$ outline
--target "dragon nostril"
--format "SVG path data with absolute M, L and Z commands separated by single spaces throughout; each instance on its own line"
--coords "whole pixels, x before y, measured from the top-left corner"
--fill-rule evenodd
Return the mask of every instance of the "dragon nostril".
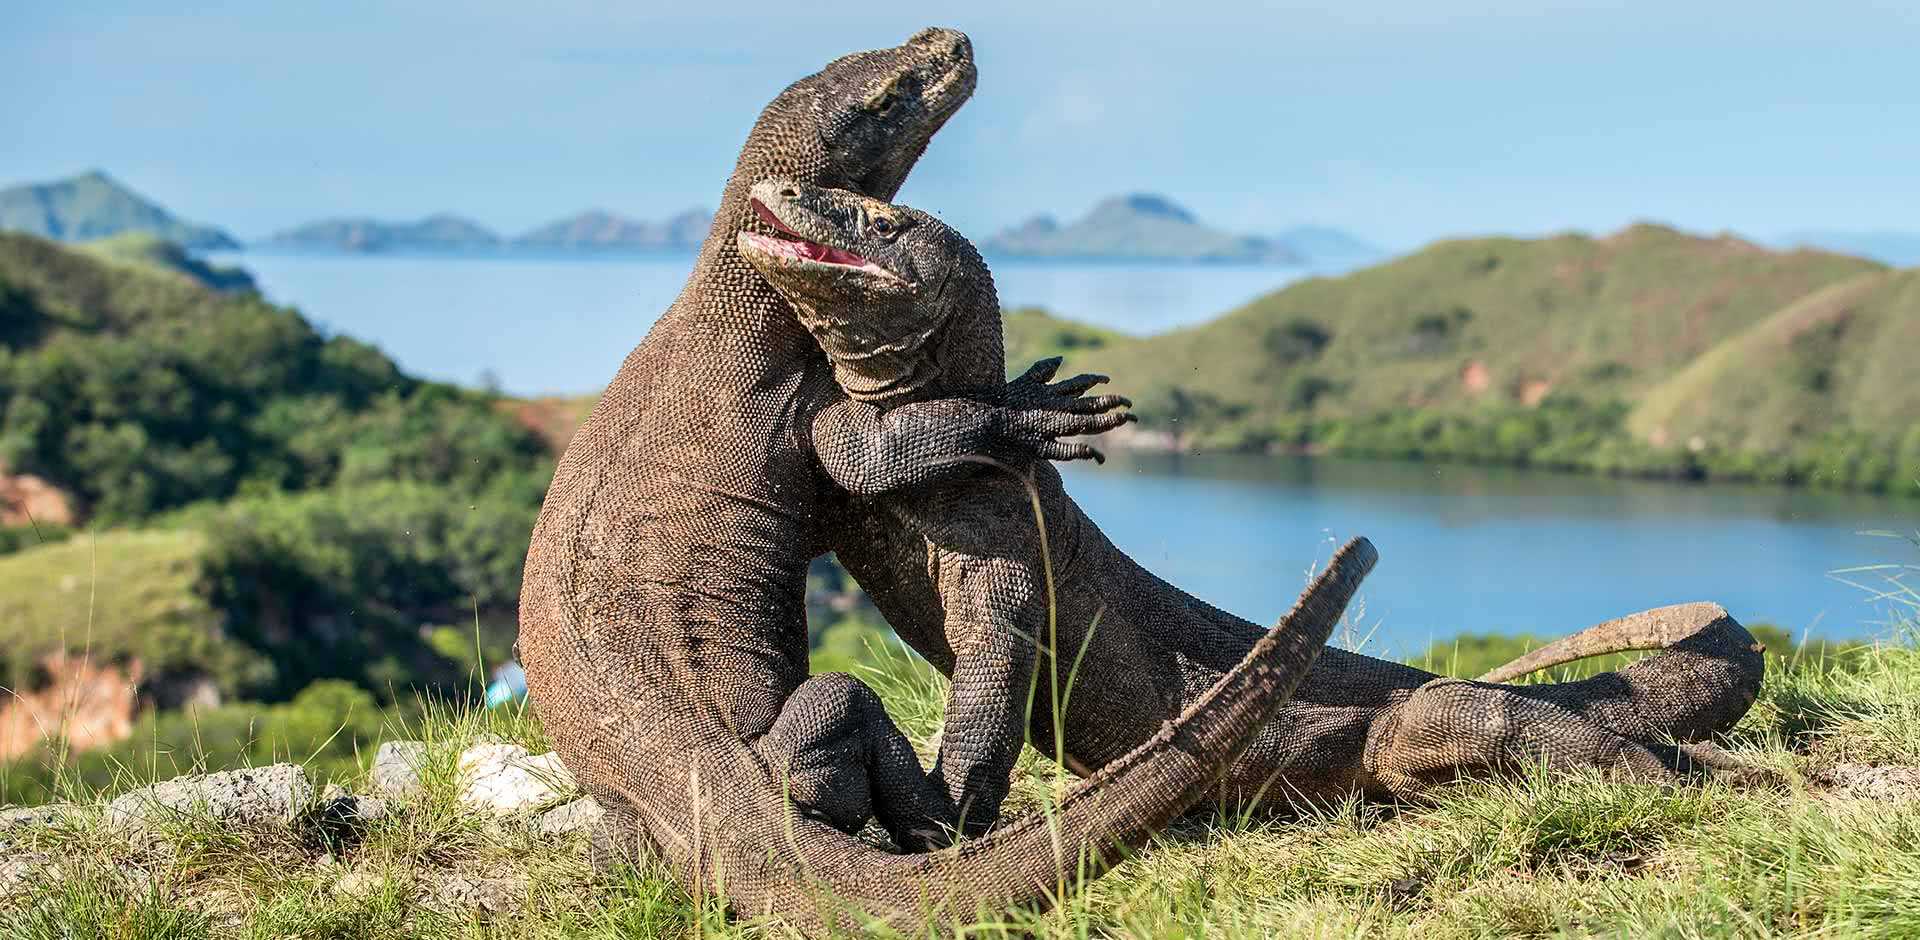
M 799 197 L 800 193 L 797 187 L 792 185 L 787 185 L 780 188 L 778 195 L 783 198 L 791 199 Z

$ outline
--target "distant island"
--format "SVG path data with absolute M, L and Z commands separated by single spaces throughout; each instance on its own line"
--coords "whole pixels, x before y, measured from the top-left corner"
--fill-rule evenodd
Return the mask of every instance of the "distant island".
M 534 229 L 514 239 L 512 245 L 528 247 L 603 250 L 696 250 L 707 235 L 713 215 L 704 209 L 690 209 L 658 222 L 636 220 L 602 210 L 590 210 Z
M 324 219 L 276 233 L 264 241 L 266 245 L 274 247 L 365 252 L 418 249 L 437 250 L 469 250 L 498 248 L 503 241 L 500 237 L 475 221 L 452 214 L 437 214 L 412 222 L 389 222 L 362 217 Z
M 596 208 L 540 226 L 514 238 L 505 237 L 466 217 L 444 213 L 409 222 L 393 222 L 361 217 L 326 219 L 279 232 L 264 241 L 270 247 L 356 252 L 407 251 L 509 251 L 522 250 L 623 251 L 697 250 L 711 222 L 711 213 L 697 209 L 687 210 L 658 222 L 641 221 Z
M 1013 257 L 1061 259 L 1216 262 L 1299 265 L 1327 258 L 1347 262 L 1375 260 L 1384 253 L 1341 230 L 1304 226 L 1278 236 L 1238 235 L 1210 227 L 1168 197 L 1144 192 L 1106 198 L 1080 219 L 1064 224 L 1049 215 L 1038 215 L 993 237 L 983 246 L 986 254 Z
M 1322 270 L 1354 267 L 1384 259 L 1386 252 L 1340 229 L 1304 225 L 1270 235 L 1238 235 L 1209 226 L 1166 196 L 1138 193 L 1105 199 L 1084 216 L 1067 224 L 1041 214 L 984 242 L 986 254 L 1021 258 L 1313 265 Z M 471 218 L 448 212 L 408 221 L 354 215 L 326 218 L 278 231 L 245 247 L 327 252 L 366 253 L 422 251 L 454 253 L 696 251 L 711 225 L 712 213 L 696 207 L 652 221 L 597 208 L 560 218 L 515 236 L 504 235 Z M 242 249 L 242 242 L 217 227 L 186 222 L 101 171 L 94 170 L 69 179 L 0 189 L 0 228 L 68 242 L 84 242 L 126 234 L 149 235 L 195 252 Z
M 0 190 L 0 230 L 17 231 L 66 242 L 90 241 L 130 233 L 154 235 L 193 251 L 229 250 L 241 247 L 239 241 L 216 227 L 184 221 L 98 169 L 74 177 L 49 182 L 23 184 Z

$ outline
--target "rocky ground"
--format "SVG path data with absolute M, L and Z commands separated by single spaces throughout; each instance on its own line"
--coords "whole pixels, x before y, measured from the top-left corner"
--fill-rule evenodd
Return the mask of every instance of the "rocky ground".
M 389 874 L 356 857 L 376 830 L 394 825 L 435 798 L 428 780 L 434 755 L 424 741 L 400 740 L 383 743 L 372 760 L 362 793 L 335 785 L 317 791 L 301 766 L 291 763 L 178 778 L 125 793 L 102 806 L 66 803 L 0 810 L 0 897 L 18 899 L 104 860 L 116 880 L 139 891 L 192 890 L 195 863 L 210 850 L 234 850 L 253 845 L 266 857 L 310 867 L 334 892 L 348 896 L 395 889 Z M 596 803 L 578 794 L 572 776 L 553 753 L 533 754 L 524 746 L 488 736 L 457 751 L 452 802 L 494 837 L 507 843 L 540 842 L 543 850 L 579 849 L 602 817 Z M 528 876 L 507 863 L 483 871 L 454 866 L 414 871 L 403 887 L 423 907 L 449 912 L 501 913 L 517 908 L 529 890 Z M 105 857 L 76 857 L 71 850 L 83 846 L 108 849 Z

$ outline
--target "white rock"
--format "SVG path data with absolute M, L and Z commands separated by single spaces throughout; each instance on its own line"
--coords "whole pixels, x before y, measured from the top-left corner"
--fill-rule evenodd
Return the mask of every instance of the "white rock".
M 25 839 L 36 831 L 48 830 L 74 824 L 80 817 L 81 809 L 71 804 L 46 804 L 37 806 L 11 808 L 0 811 L 0 846 Z
M 441 913 L 458 915 L 463 913 L 489 915 L 514 911 L 523 905 L 530 883 L 525 875 L 509 872 L 488 876 L 460 873 L 443 874 L 429 879 L 420 893 L 421 906 Z
M 421 769 L 427 756 L 427 747 L 423 742 L 407 740 L 383 742 L 377 750 L 369 775 L 372 787 L 380 796 L 403 800 L 417 794 L 421 788 Z
M 491 743 L 470 747 L 461 754 L 459 765 L 462 786 L 459 800 L 464 806 L 499 816 L 509 816 L 529 812 L 562 800 L 576 792 L 577 786 L 571 774 L 553 752 L 535 756 L 519 745 Z
M 552 838 L 575 832 L 591 834 L 601 823 L 605 814 L 601 807 L 590 797 L 584 797 L 544 813 L 539 817 L 535 829 L 542 836 Z
M 164 825 L 169 821 L 195 816 L 229 824 L 287 823 L 312 805 L 315 791 L 301 766 L 283 763 L 264 767 L 182 777 L 125 794 L 108 804 L 108 826 L 138 833 Z
M 368 825 L 386 817 L 390 811 L 386 800 L 378 796 L 358 795 L 337 784 L 329 783 L 322 793 L 313 818 L 324 831 L 333 836 L 356 838 L 364 835 Z
M 376 869 L 362 865 L 358 865 L 349 870 L 334 882 L 330 889 L 333 893 L 346 897 L 357 899 L 367 899 L 377 894 L 387 885 L 387 878 Z
M 0 856 L 0 899 L 26 893 L 36 886 L 48 884 L 58 880 L 60 875 L 57 863 L 52 855 L 45 853 L 24 853 Z

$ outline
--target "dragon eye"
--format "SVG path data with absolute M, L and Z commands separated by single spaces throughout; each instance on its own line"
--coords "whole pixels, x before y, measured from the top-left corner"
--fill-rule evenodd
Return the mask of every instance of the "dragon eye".
M 895 229 L 894 223 L 888 218 L 882 216 L 873 218 L 871 225 L 872 229 L 877 233 L 881 235 L 889 235 L 893 233 Z

